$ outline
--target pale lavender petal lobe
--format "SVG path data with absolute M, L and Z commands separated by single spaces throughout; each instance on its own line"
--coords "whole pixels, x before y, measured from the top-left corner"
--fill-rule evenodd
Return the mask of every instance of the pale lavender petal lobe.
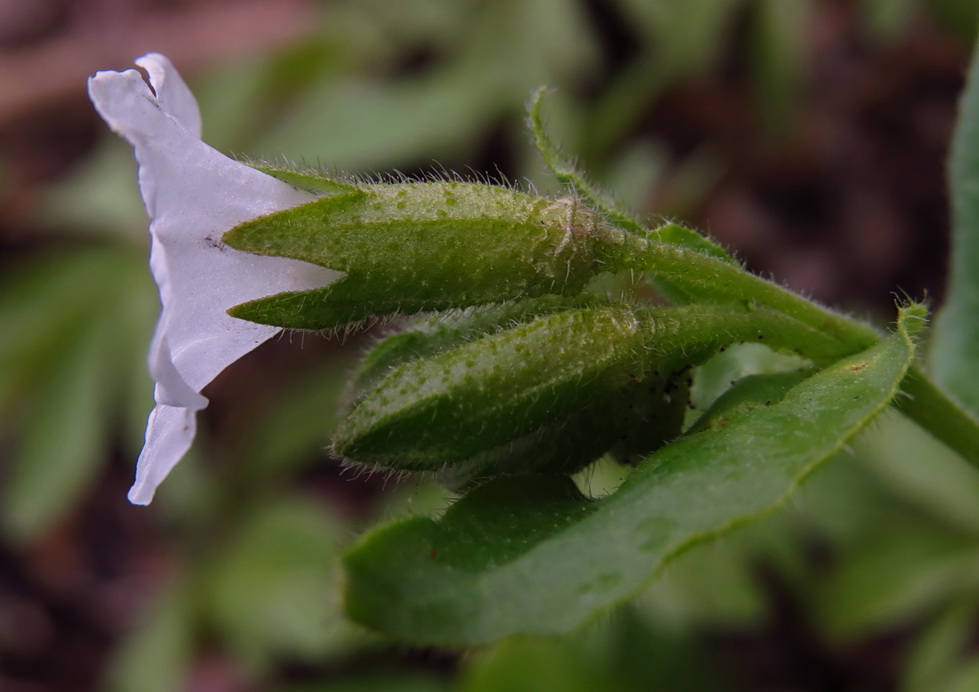
M 197 104 L 189 88 L 164 55 L 148 54 L 136 62 L 147 71 L 152 90 L 138 71 L 100 72 L 89 80 L 89 92 L 96 108 L 112 129 L 132 144 L 139 166 L 139 185 L 150 219 L 151 248 L 149 265 L 160 290 L 162 310 L 149 355 L 150 371 L 156 381 L 156 410 L 151 414 L 131 500 L 148 503 L 156 487 L 188 449 L 194 437 L 194 414 L 208 403 L 199 392 L 226 367 L 281 330 L 232 318 L 225 312 L 234 305 L 275 294 L 321 287 L 336 279 L 339 274 L 304 262 L 238 252 L 220 242 L 224 233 L 244 221 L 313 201 L 315 197 L 219 153 L 200 140 L 201 121 Z

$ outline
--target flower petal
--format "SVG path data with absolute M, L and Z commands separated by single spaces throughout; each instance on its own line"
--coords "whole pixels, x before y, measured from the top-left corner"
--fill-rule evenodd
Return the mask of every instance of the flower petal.
M 166 57 L 158 53 L 150 53 L 135 60 L 136 64 L 146 70 L 149 80 L 161 109 L 175 119 L 197 138 L 202 136 L 202 123 L 199 107 L 189 87 Z
M 240 303 L 282 292 L 315 289 L 334 281 L 339 274 L 301 261 L 248 254 L 228 247 L 220 241 L 224 232 L 245 221 L 311 201 L 316 197 L 224 156 L 200 140 L 200 113 L 190 90 L 165 57 L 151 53 L 136 60 L 147 72 L 155 94 L 138 71 L 100 72 L 89 80 L 89 93 L 96 108 L 112 129 L 133 145 L 139 166 L 139 184 L 150 219 L 150 267 L 160 289 L 162 311 L 149 356 L 150 371 L 157 383 L 155 396 L 158 406 L 149 419 L 145 447 L 140 457 L 133 502 L 149 502 L 156 486 L 190 446 L 195 427 L 187 421 L 208 402 L 198 393 L 230 364 L 281 330 L 232 318 L 225 311 Z
M 196 410 L 159 404 L 152 411 L 147 421 L 144 446 L 137 462 L 136 479 L 127 496 L 132 504 L 145 505 L 150 503 L 158 486 L 190 448 L 196 433 Z

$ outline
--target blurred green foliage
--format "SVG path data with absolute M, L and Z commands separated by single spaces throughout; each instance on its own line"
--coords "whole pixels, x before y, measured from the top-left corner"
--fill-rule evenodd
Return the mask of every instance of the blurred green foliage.
M 175 563 L 171 580 L 117 647 L 105 674 L 115 690 L 175 690 L 206 651 L 216 649 L 231 657 L 256 682 L 295 692 L 307 690 L 719 690 L 749 664 L 720 658 L 710 643 L 720 635 L 765 637 L 780 616 L 772 584 L 798 601 L 796 617 L 830 647 L 897 632 L 906 690 L 973 690 L 979 685 L 979 658 L 969 651 L 979 613 L 979 482 L 972 471 L 895 413 L 815 476 L 786 511 L 680 557 L 637 601 L 565 639 L 512 639 L 448 665 L 425 665 L 344 622 L 336 602 L 338 553 L 370 520 L 330 511 L 303 488 L 302 474 L 326 460 L 323 452 L 347 363 L 337 361 L 285 384 L 246 433 L 205 435 L 154 504 Z M 805 61 L 799 50 L 814 0 L 617 0 L 608 4 L 629 38 L 623 55 L 612 60 L 583 3 L 572 0 L 409 0 L 324 3 L 321 24 L 308 38 L 278 53 L 211 67 L 191 80 L 204 112 L 205 140 L 222 150 L 273 159 L 281 156 L 354 172 L 427 169 L 433 160 L 461 169 L 479 159 L 491 138 L 500 138 L 513 153 L 507 174 L 549 188 L 523 129 L 524 102 L 541 83 L 558 87 L 548 115 L 569 150 L 582 152 L 583 164 L 630 207 L 644 210 L 651 187 L 665 166 L 662 144 L 634 136 L 638 120 L 668 86 L 717 67 L 733 44 L 744 47 L 758 98 L 759 115 L 777 132 L 796 114 Z M 80 509 L 114 455 L 134 459 L 151 401 L 144 360 L 157 308 L 145 261 L 147 245 L 131 155 L 109 132 L 70 179 L 40 197 L 34 217 L 53 231 L 39 248 L 0 265 L 0 431 L 4 457 L 0 522 L 5 543 L 23 548 L 44 538 Z M 966 43 L 975 35 L 975 0 L 856 0 L 868 34 L 880 42 L 894 41 L 925 11 Z M 706 194 L 725 163 L 707 150 L 681 162 L 680 184 L 659 211 L 681 214 Z M 438 513 L 449 497 L 435 487 L 405 485 L 372 508 L 374 517 Z M 598 470 L 580 481 L 594 490 L 619 481 Z M 741 361 L 708 367 L 750 373 L 755 353 Z M 302 662 L 303 683 L 291 683 L 285 670 Z M 747 25 L 751 39 L 742 45 L 733 36 Z

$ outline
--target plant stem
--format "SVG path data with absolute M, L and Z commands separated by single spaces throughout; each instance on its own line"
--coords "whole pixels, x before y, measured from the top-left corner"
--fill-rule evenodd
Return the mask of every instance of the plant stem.
M 609 262 L 615 266 L 648 272 L 675 285 L 690 299 L 719 303 L 765 306 L 783 313 L 834 338 L 840 345 L 838 357 L 842 358 L 863 350 L 880 340 L 882 335 L 871 326 L 830 310 L 782 287 L 726 262 L 682 248 L 626 234 L 622 241 L 604 246 Z M 959 454 L 972 465 L 979 467 L 979 422 L 941 390 L 919 367 L 914 366 L 901 386 L 905 394 L 894 401 L 896 408 Z
M 979 467 L 979 422 L 941 390 L 937 386 L 918 366 L 913 366 L 902 383 L 902 391 L 908 396 L 900 396 L 893 402 L 896 408 L 949 447 L 958 453 L 972 465 Z
M 735 265 L 685 248 L 625 234 L 616 243 L 603 245 L 608 261 L 617 267 L 648 272 L 675 284 L 691 299 L 713 303 L 739 304 L 750 309 L 753 305 L 769 307 L 823 332 L 840 342 L 840 358 L 863 350 L 880 340 L 883 335 L 870 326 L 830 310 L 763 278 L 754 275 Z

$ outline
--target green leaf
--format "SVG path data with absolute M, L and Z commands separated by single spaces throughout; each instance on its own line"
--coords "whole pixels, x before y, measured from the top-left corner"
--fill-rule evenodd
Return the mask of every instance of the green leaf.
M 632 132 L 657 98 L 661 97 L 665 89 L 678 81 L 705 72 L 723 56 L 731 42 L 729 36 L 739 24 L 736 14 L 744 5 L 744 0 L 618 0 L 615 4 L 623 11 L 625 24 L 635 29 L 637 39 L 643 44 L 636 59 L 613 75 L 612 82 L 588 123 L 587 153 L 597 158 L 606 155 L 626 133 Z
M 110 413 L 125 388 L 139 383 L 148 401 L 149 379 L 133 373 L 134 354 L 139 351 L 139 372 L 145 373 L 145 347 L 158 301 L 145 278 L 145 259 L 113 247 L 98 247 L 32 259 L 3 274 L 0 299 L 0 427 L 24 425 L 18 432 L 18 447 L 4 477 L 0 523 L 11 538 L 29 540 L 69 512 L 97 475 L 115 419 Z M 139 435 L 141 441 L 147 406 L 127 406 L 127 413 L 141 417 Z
M 522 637 L 506 640 L 476 661 L 476 665 L 468 670 L 461 688 L 464 692 L 536 692 L 540 690 L 560 690 L 564 692 L 592 692 L 600 689 L 609 692 L 626 689 L 622 686 L 609 684 L 608 673 L 581 656 L 582 652 L 568 645 L 566 640 Z
M 979 49 L 973 58 L 960 108 L 960 114 L 952 143 L 949 169 L 952 209 L 952 250 L 950 276 L 946 302 L 937 315 L 930 356 L 931 370 L 937 382 L 945 388 L 974 414 L 979 414 L 979 339 L 979 232 Z
M 16 266 L 4 266 L 0 288 L 0 410 L 11 400 L 19 398 L 22 389 L 29 389 L 33 379 L 42 376 L 50 359 L 57 358 L 65 349 L 65 344 L 75 340 L 78 332 L 93 314 L 118 300 L 116 294 L 120 286 L 114 279 L 124 274 L 130 265 L 124 253 L 97 249 L 36 258 Z M 141 261 L 140 268 L 144 272 L 145 263 Z
M 791 580 L 800 569 L 804 574 L 808 568 L 800 557 L 804 549 L 799 537 L 790 530 L 792 514 L 788 511 L 769 516 L 737 528 L 724 536 L 724 540 L 694 546 L 671 560 L 654 582 L 636 599 L 636 606 L 649 614 L 650 619 L 683 624 L 691 628 L 733 631 L 744 631 L 763 626 L 777 606 L 766 591 L 766 584 L 759 578 L 758 567 L 763 564 L 766 569 L 776 569 L 781 579 Z
M 677 224 L 665 224 L 654 229 L 653 234 L 656 240 L 669 244 L 681 246 L 708 256 L 725 261 L 736 266 L 740 266 L 722 247 L 706 237 L 693 230 Z
M 962 459 L 935 437 L 896 413 L 889 411 L 876 422 L 872 433 L 862 437 L 854 447 L 868 470 L 873 472 L 876 483 L 938 520 L 945 531 L 952 530 L 979 533 L 979 482 L 975 468 L 962 463 Z M 923 458 L 928 460 L 926 464 L 920 462 Z
M 499 479 L 481 486 L 451 507 L 439 522 L 418 517 L 383 527 L 362 539 L 347 555 L 347 611 L 363 624 L 404 640 L 455 646 L 479 644 L 517 633 L 563 633 L 638 590 L 672 557 L 693 544 L 724 533 L 733 526 L 777 508 L 816 466 L 835 454 L 892 400 L 914 356 L 913 336 L 924 313 L 916 307 L 902 312 L 898 333 L 862 353 L 839 362 L 795 386 L 780 403 L 751 411 L 721 430 L 689 436 L 648 457 L 616 493 L 600 501 L 588 501 L 567 478 L 539 475 Z
M 974 589 L 974 578 L 970 578 L 979 559 L 975 546 L 976 535 L 950 531 L 947 526 L 937 525 L 906 510 L 902 516 L 891 516 L 886 531 L 869 532 L 864 541 L 852 547 L 840 566 L 816 592 L 819 618 L 832 638 L 855 638 L 870 632 L 911 623 L 943 602 L 957 590 L 970 591 Z
M 195 602 L 191 583 L 184 577 L 173 581 L 157 594 L 154 602 L 140 618 L 132 630 L 128 631 L 110 658 L 106 673 L 106 688 L 112 692 L 167 692 L 186 688 L 186 678 L 193 662 L 195 641 Z
M 641 690 L 668 690 L 672 692 L 718 692 L 729 689 L 719 666 L 706 655 L 697 639 L 692 634 L 666 626 L 662 621 L 644 617 L 636 608 L 624 607 L 616 610 L 611 617 L 594 623 L 566 637 L 512 637 L 468 659 L 459 688 L 463 692 L 570 692 L 576 691 L 637 692 Z
M 354 3 L 331 6 L 325 26 L 346 64 L 361 64 L 361 75 L 327 76 L 316 81 L 311 88 L 278 108 L 283 117 L 261 128 L 262 142 L 249 150 L 321 159 L 348 171 L 428 165 L 434 158 L 443 161 L 473 160 L 472 148 L 491 126 L 508 121 L 514 124 L 530 89 L 540 83 L 578 83 L 599 65 L 596 45 L 583 8 L 574 0 L 524 0 L 520 2 Z M 420 50 L 435 58 L 417 69 L 403 70 L 403 64 Z M 413 25 L 424 25 L 423 35 L 406 36 Z M 506 51 L 500 48 L 505 35 Z
M 113 365 L 113 351 L 108 348 L 111 331 L 103 319 L 80 329 L 58 358 L 49 364 L 37 386 L 36 409 L 24 432 L 19 451 L 4 482 L 2 519 L 5 533 L 16 541 L 25 541 L 35 537 L 71 510 L 76 500 L 95 479 L 105 446 L 109 411 L 107 382 Z
M 954 670 L 943 682 L 942 688 L 948 692 L 974 692 L 974 690 L 979 689 L 979 657 L 973 657 Z
M 317 507 L 297 497 L 286 497 L 259 508 L 246 518 L 238 533 L 210 567 L 204 595 L 206 610 L 231 647 L 249 665 L 261 671 L 277 656 L 286 656 L 295 660 L 317 660 L 324 655 L 337 652 L 353 641 L 353 632 L 340 613 L 336 557 L 341 540 L 341 524 Z
M 730 346 L 693 371 L 694 382 L 691 392 L 691 404 L 702 413 L 708 409 L 736 381 L 748 376 L 765 373 L 775 373 L 806 368 L 807 362 L 797 355 L 776 352 L 761 343 L 748 342 Z
M 722 395 L 715 401 L 711 407 L 692 427 L 691 431 L 718 430 L 728 426 L 732 421 L 748 412 L 761 406 L 771 406 L 783 399 L 790 389 L 812 374 L 812 370 L 805 369 L 785 372 L 750 375 L 737 381 Z

